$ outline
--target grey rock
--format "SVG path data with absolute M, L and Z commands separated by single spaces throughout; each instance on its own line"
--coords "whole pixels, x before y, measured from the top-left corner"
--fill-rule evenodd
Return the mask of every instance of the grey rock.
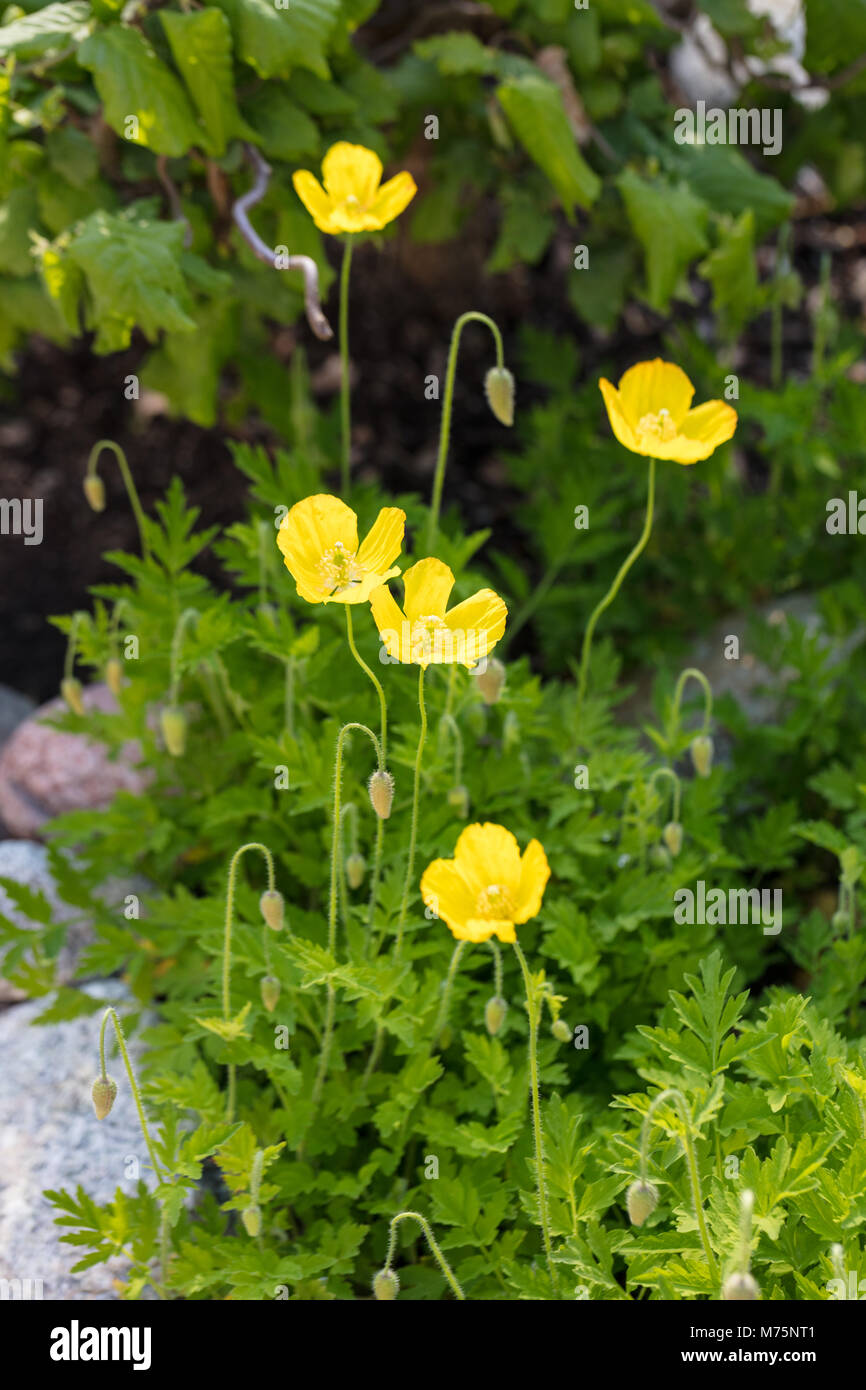
M 117 1296 L 113 1280 L 124 1273 L 124 1262 L 119 1258 L 76 1274 L 69 1272 L 85 1251 L 59 1242 L 69 1228 L 54 1225 L 59 1214 L 43 1195 L 45 1189 L 75 1191 L 79 1183 L 98 1205 L 112 1199 L 118 1187 L 131 1196 L 136 1190 L 139 1176 L 151 1187 L 155 1185 L 126 1074 L 113 1042 L 113 1030 L 110 1024 L 106 1071 L 117 1083 L 117 1096 L 109 1117 L 97 1122 L 89 1095 L 98 1071 L 98 1043 L 101 1012 L 61 1023 L 32 1027 L 32 1020 L 45 1008 L 43 999 L 0 1010 L 0 1166 L 0 1280 L 41 1280 L 41 1297 L 47 1300 L 108 1300 Z M 87 992 L 117 1007 L 121 1020 L 128 993 L 120 982 L 111 981 L 88 987 Z M 133 1037 L 127 1041 L 136 1071 L 141 1050 Z

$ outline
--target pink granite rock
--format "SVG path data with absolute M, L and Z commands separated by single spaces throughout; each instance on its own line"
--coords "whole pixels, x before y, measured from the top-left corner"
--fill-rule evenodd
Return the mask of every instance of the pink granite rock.
M 15 730 L 0 752 L 0 819 L 11 837 L 41 839 L 44 825 L 55 816 L 75 809 L 101 809 L 107 807 L 119 789 L 140 793 L 148 783 L 148 771 L 135 766 L 141 755 L 137 743 L 127 743 L 116 759 L 110 759 L 104 746 L 82 734 L 62 732 L 39 721 L 66 709 L 64 700 L 57 698 L 41 706 Z M 83 693 L 85 709 L 111 713 L 117 709 L 116 699 L 105 684 L 86 687 Z

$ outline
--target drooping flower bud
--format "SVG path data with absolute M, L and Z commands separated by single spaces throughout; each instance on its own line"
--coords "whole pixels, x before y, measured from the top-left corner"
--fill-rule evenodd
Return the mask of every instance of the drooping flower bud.
M 277 932 L 283 928 L 284 922 L 284 900 L 282 894 L 277 889 L 269 889 L 262 893 L 260 900 L 260 909 L 265 922 L 270 929 Z
M 489 1034 L 494 1037 L 501 1028 L 507 1014 L 507 1005 L 504 999 L 498 996 L 493 996 L 487 1002 L 485 1009 L 485 1025 Z
M 690 753 L 693 765 L 697 774 L 702 777 L 708 777 L 711 772 L 714 748 L 712 738 L 707 735 L 697 735 L 690 744 Z
M 461 819 L 467 819 L 469 812 L 469 796 L 468 789 L 463 785 L 451 787 L 447 795 L 448 805 L 455 811 L 457 816 Z
M 484 701 L 488 705 L 493 705 L 499 701 L 505 683 L 506 669 L 503 663 L 494 657 L 487 657 L 484 668 L 473 672 L 474 679 Z
M 368 783 L 368 790 L 371 803 L 375 812 L 380 819 L 388 819 L 391 812 L 394 790 L 394 779 L 390 773 L 380 769 L 372 774 Z
M 167 750 L 172 757 L 180 757 L 185 753 L 187 724 L 186 717 L 182 709 L 176 706 L 166 706 L 160 713 L 160 724 L 165 745 Z
M 760 1298 L 760 1289 L 754 1277 L 749 1272 L 737 1272 L 728 1277 L 723 1287 L 722 1296 L 724 1300 L 733 1301 L 753 1301 Z
M 377 1301 L 395 1301 L 399 1289 L 399 1280 L 397 1274 L 391 1269 L 382 1269 L 375 1275 L 372 1285 L 374 1296 Z
M 849 920 L 848 913 L 843 909 L 838 909 L 832 916 L 831 921 L 831 925 L 836 932 L 840 932 L 846 929 Z
M 553 1037 L 558 1041 L 563 1042 L 567 1042 L 571 1040 L 572 1036 L 572 1030 L 568 1024 L 563 1019 L 559 1018 L 554 1021 L 551 1029 Z
M 636 1226 L 641 1226 L 658 1205 L 659 1196 L 657 1188 L 652 1182 L 637 1180 L 628 1187 L 626 1198 L 627 1209 L 631 1223 Z
M 100 1076 L 94 1081 L 91 1094 L 97 1120 L 103 1120 L 111 1111 L 117 1092 L 117 1084 L 107 1076 Z
M 104 485 L 101 477 L 97 474 L 87 474 L 83 481 L 83 488 L 86 499 L 92 510 L 98 513 L 105 509 L 106 501 Z
M 83 687 L 76 677 L 65 677 L 61 683 L 61 694 L 70 710 L 80 716 L 86 714 L 83 702 Z
M 242 1220 L 247 1233 L 254 1238 L 260 1235 L 262 1223 L 260 1207 L 256 1204 L 249 1206 L 242 1211 Z
M 513 425 L 515 385 L 513 374 L 506 368 L 496 366 L 489 369 L 485 378 L 485 392 L 488 404 L 495 417 L 503 424 L 509 427 Z
M 663 837 L 665 844 L 673 857 L 677 857 L 681 850 L 683 838 L 683 829 L 681 823 L 673 821 L 666 823 L 663 832 Z
M 357 890 L 363 883 L 366 870 L 366 861 L 360 853 L 353 853 L 348 856 L 345 863 L 346 876 L 350 889 Z
M 265 975 L 260 982 L 260 990 L 262 1002 L 268 1012 L 273 1012 L 278 1002 L 280 996 L 281 988 L 279 981 L 273 975 Z
M 120 694 L 123 684 L 123 664 L 118 657 L 110 657 L 106 663 L 104 674 L 106 682 L 112 693 L 116 696 Z

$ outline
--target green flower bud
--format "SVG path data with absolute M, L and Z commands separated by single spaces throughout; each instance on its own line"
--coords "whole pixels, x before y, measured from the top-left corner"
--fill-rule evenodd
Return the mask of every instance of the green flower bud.
M 112 693 L 116 696 L 120 694 L 123 684 L 123 664 L 118 657 L 110 657 L 106 663 L 104 674 L 106 682 Z
M 655 1209 L 658 1204 L 659 1196 L 657 1188 L 650 1182 L 637 1180 L 628 1187 L 626 1198 L 626 1204 L 631 1223 L 636 1226 L 641 1226 Z
M 651 847 L 649 854 L 650 862 L 655 866 L 661 868 L 669 868 L 671 863 L 671 856 L 663 844 L 656 844 Z
M 284 900 L 282 895 L 278 890 L 269 889 L 262 893 L 260 900 L 260 909 L 265 922 L 270 929 L 277 932 L 283 928 L 284 922 Z
M 353 890 L 358 889 L 363 883 L 366 870 L 366 862 L 363 856 L 358 853 L 353 853 L 348 856 L 345 863 L 346 876 L 349 886 Z
M 182 709 L 176 706 L 167 706 L 161 711 L 160 722 L 164 742 L 167 750 L 172 757 L 180 757 L 185 753 L 187 724 L 186 717 Z
M 244 1209 L 241 1215 L 244 1226 L 248 1234 L 255 1239 L 261 1232 L 262 1221 L 260 1208 L 256 1205 L 251 1205 Z
M 572 1037 L 572 1030 L 568 1024 L 563 1019 L 559 1018 L 554 1021 L 551 1029 L 553 1037 L 560 1042 L 569 1042 Z
M 469 794 L 467 788 L 462 785 L 450 788 L 447 797 L 448 804 L 456 813 L 460 819 L 467 819 L 469 812 Z
M 98 513 L 105 509 L 106 501 L 104 485 L 100 476 L 96 474 L 87 474 L 83 481 L 83 488 L 86 499 L 92 510 Z
M 682 846 L 683 836 L 683 830 L 682 825 L 678 822 L 671 821 L 666 824 L 663 831 L 663 839 L 671 855 L 676 858 L 679 854 Z
M 693 765 L 697 774 L 702 777 L 708 777 L 711 772 L 714 748 L 712 737 L 705 735 L 697 735 L 690 744 L 690 753 Z
M 485 1025 L 489 1034 L 494 1037 L 501 1028 L 507 1014 L 507 1005 L 504 999 L 498 996 L 493 996 L 487 1002 L 485 1009 Z
M 97 1119 L 101 1121 L 110 1113 L 117 1093 L 117 1085 L 112 1079 L 106 1076 L 100 1076 L 94 1081 L 91 1094 L 95 1112 Z
M 62 680 L 60 689 L 62 696 L 70 710 L 80 716 L 86 714 L 83 702 L 83 689 L 80 681 L 73 677 L 67 677 Z
M 391 1269 L 382 1269 L 374 1277 L 372 1286 L 375 1299 L 379 1301 L 395 1301 L 399 1289 L 399 1280 L 397 1274 Z
M 473 675 L 477 687 L 486 705 L 493 705 L 499 701 L 505 684 L 506 669 L 503 663 L 494 657 L 488 657 L 483 669 L 476 670 Z
M 371 803 L 375 812 L 380 819 L 386 819 L 390 817 L 394 791 L 394 779 L 388 771 L 378 770 L 369 778 L 368 789 Z
M 739 1272 L 730 1275 L 723 1286 L 722 1294 L 723 1300 L 734 1301 L 753 1301 L 760 1298 L 760 1289 L 756 1281 L 750 1273 Z
M 485 379 L 484 388 L 488 404 L 495 417 L 503 424 L 509 427 L 513 425 L 515 385 L 513 374 L 506 368 L 497 366 L 488 370 Z
M 264 1006 L 269 1012 L 273 1012 L 278 1002 L 280 996 L 281 988 L 279 981 L 273 975 L 265 975 L 260 982 L 260 990 L 262 1002 Z

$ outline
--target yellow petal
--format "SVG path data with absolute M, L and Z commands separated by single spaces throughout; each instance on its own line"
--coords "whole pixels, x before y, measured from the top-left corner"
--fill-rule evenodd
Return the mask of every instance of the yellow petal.
M 621 378 L 618 385 L 621 407 L 631 425 L 635 427 L 644 415 L 657 415 L 663 409 L 668 411 L 675 424 L 679 425 L 688 412 L 694 393 L 694 387 L 685 373 L 676 365 L 657 358 L 650 361 L 639 363 L 627 370 Z
M 404 608 L 407 617 L 412 623 L 425 616 L 445 617 L 448 599 L 454 584 L 454 575 L 448 566 L 435 557 L 428 557 L 416 563 L 404 573 Z
M 438 859 L 432 862 L 424 872 L 421 881 L 421 896 L 426 906 L 448 925 L 455 935 L 459 935 L 467 922 L 474 916 L 477 910 L 475 899 L 465 881 L 458 871 L 453 860 Z
M 332 234 L 338 229 L 334 225 L 332 203 L 320 184 L 313 174 L 305 170 L 298 170 L 293 175 L 293 183 L 295 190 L 304 206 L 311 215 L 316 226 L 321 231 Z
M 331 586 L 324 582 L 321 568 L 323 558 L 338 542 L 353 555 L 357 547 L 357 519 L 355 514 L 341 499 L 325 494 L 317 494 L 294 505 L 283 519 L 277 534 L 277 543 L 288 569 L 295 579 L 299 594 L 310 602 L 323 602 L 329 593 Z
M 545 888 L 550 875 L 550 868 L 543 848 L 538 840 L 533 839 L 527 847 L 521 861 L 520 881 L 514 919 L 516 923 L 521 924 L 536 916 L 540 910 Z
M 404 171 L 394 177 L 381 186 L 372 204 L 368 209 L 370 216 L 374 219 L 376 228 L 381 229 L 401 214 L 417 192 L 417 186 L 413 178 L 408 172 Z
M 613 385 L 605 378 L 601 378 L 599 382 L 610 424 L 616 439 L 626 448 L 633 452 L 642 452 L 634 432 L 623 411 L 619 393 Z
M 708 458 L 714 449 L 734 436 L 738 421 L 737 412 L 725 402 L 713 400 L 689 411 L 681 425 L 678 438 L 675 442 L 684 446 L 684 451 L 688 456 L 673 455 L 678 462 L 689 463 Z
M 323 181 L 328 194 L 335 202 L 341 202 L 354 197 L 365 210 L 373 203 L 382 176 L 382 163 L 374 151 L 362 146 L 339 141 L 329 149 L 322 163 Z
M 445 617 L 446 625 L 454 635 L 452 660 L 472 667 L 491 651 L 504 632 L 507 616 L 507 608 L 502 598 L 490 589 L 483 589 L 454 607 Z
M 373 526 L 360 546 L 357 557 L 359 563 L 364 569 L 374 573 L 383 574 L 399 555 L 403 544 L 406 514 L 400 508 L 382 508 Z
M 372 590 L 370 597 L 371 610 L 383 643 L 389 656 L 405 664 L 411 663 L 411 656 L 409 636 L 409 625 L 386 584 Z
M 502 943 L 513 943 L 517 940 L 513 922 L 503 919 L 470 919 L 459 933 L 452 933 L 460 939 L 476 942 L 482 942 L 487 940 L 495 934 Z
M 461 832 L 455 851 L 455 861 L 460 872 L 476 897 L 494 884 L 506 889 L 516 902 L 521 872 L 519 845 L 514 835 L 503 826 L 490 822 L 468 826 Z

